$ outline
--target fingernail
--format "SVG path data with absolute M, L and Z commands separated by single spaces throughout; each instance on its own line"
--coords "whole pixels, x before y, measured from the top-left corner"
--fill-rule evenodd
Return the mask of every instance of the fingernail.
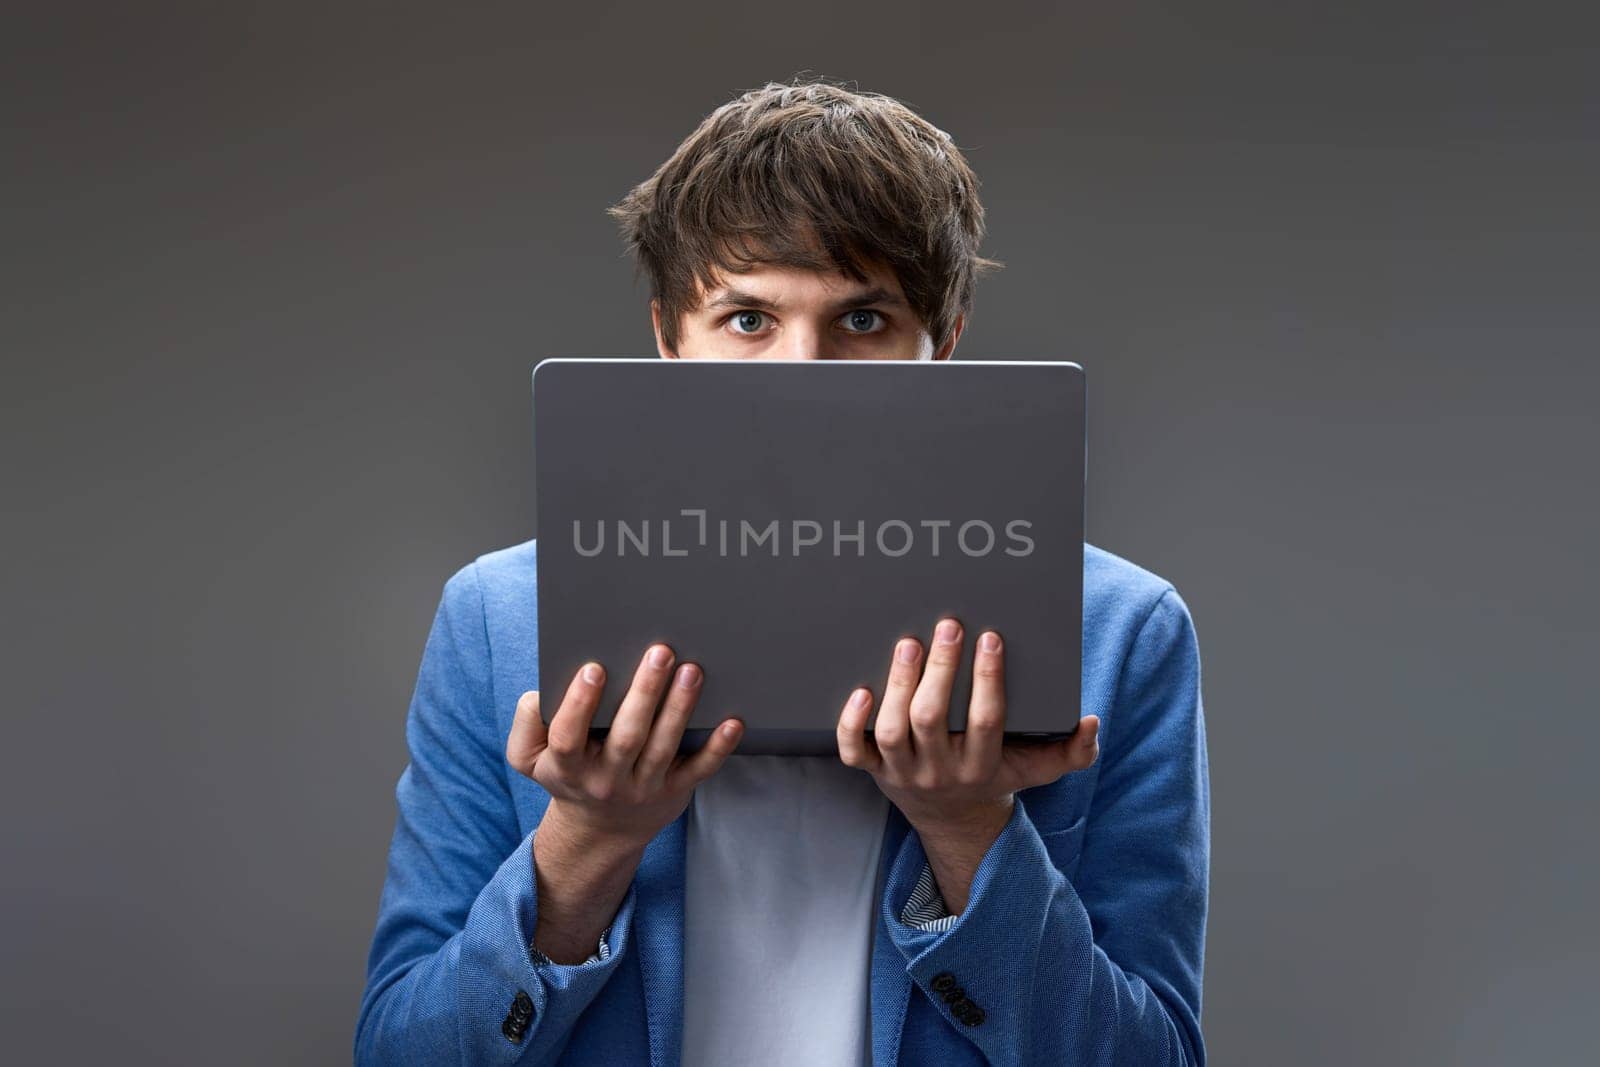
M 694 688 L 700 680 L 700 673 L 698 668 L 695 664 L 689 663 L 682 666 L 677 673 L 677 683 L 679 687 L 686 689 Z
M 1001 642 L 999 636 L 991 631 L 984 634 L 980 640 L 980 647 L 983 652 L 995 652 L 999 650 Z
M 941 643 L 951 643 L 957 640 L 960 628 L 958 623 L 951 619 L 944 619 L 937 625 L 935 633 L 936 640 Z
M 671 661 L 671 651 L 665 645 L 657 645 L 650 650 L 648 662 L 652 667 L 663 668 Z
M 897 646 L 896 657 L 902 663 L 908 664 L 916 662 L 918 645 L 914 639 L 907 638 L 901 640 Z
M 849 700 L 849 706 L 853 709 L 858 709 L 862 707 L 866 704 L 868 696 L 867 690 L 863 688 L 858 688 L 852 694 Z
M 585 682 L 596 685 L 600 684 L 603 678 L 603 671 L 601 667 L 592 663 L 585 666 L 582 671 L 582 676 Z
M 722 732 L 725 736 L 730 738 L 737 734 L 739 730 L 739 724 L 735 722 L 730 722 L 725 724 L 721 728 Z

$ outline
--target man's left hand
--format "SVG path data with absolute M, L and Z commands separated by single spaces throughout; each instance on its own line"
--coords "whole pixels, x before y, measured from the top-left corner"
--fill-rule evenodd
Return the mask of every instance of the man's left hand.
M 976 867 L 1010 818 L 1017 790 L 1053 782 L 1066 774 L 1089 767 L 1098 756 L 1098 716 L 1083 716 L 1074 735 L 1056 742 L 1005 745 L 1004 650 L 999 634 L 987 630 L 979 636 L 973 667 L 972 690 L 964 734 L 949 731 L 949 707 L 954 679 L 963 653 L 963 631 L 956 619 L 944 618 L 938 623 L 924 669 L 922 643 L 913 637 L 902 638 L 896 646 L 871 739 L 864 734 L 872 709 L 872 692 L 864 687 L 854 690 L 836 725 L 839 754 L 845 765 L 868 771 L 918 833 L 947 907 L 954 914 L 964 909 Z

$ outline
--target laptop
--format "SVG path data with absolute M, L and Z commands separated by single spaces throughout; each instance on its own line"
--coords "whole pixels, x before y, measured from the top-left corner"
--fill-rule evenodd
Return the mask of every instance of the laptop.
M 539 676 L 546 694 L 562 694 L 583 662 L 604 664 L 608 683 L 593 727 L 604 731 L 649 644 L 661 641 L 705 672 L 701 693 L 682 746 L 696 749 L 726 716 L 745 721 L 740 754 L 835 754 L 835 723 L 851 690 L 863 684 L 874 692 L 874 721 L 895 642 L 913 634 L 927 646 L 938 618 L 953 614 L 964 626 L 963 656 L 951 699 L 951 729 L 964 730 L 976 636 L 992 627 L 1005 639 L 1007 741 L 1055 739 L 1075 731 L 1079 717 L 1086 442 L 1083 369 L 1070 362 L 668 360 L 656 358 L 551 358 L 533 370 Z

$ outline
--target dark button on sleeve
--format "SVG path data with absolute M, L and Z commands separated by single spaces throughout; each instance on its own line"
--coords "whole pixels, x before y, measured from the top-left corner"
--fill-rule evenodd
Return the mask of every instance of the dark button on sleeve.
M 947 1006 L 954 1017 L 967 1026 L 978 1026 L 987 1018 L 981 1008 L 967 997 L 965 991 L 957 982 L 952 973 L 941 972 L 932 978 L 929 984 L 931 988 Z
M 528 1024 L 533 1014 L 533 1002 L 525 991 L 518 989 L 507 1015 L 502 1022 L 501 1031 L 506 1038 L 514 1043 L 520 1043 L 526 1035 Z

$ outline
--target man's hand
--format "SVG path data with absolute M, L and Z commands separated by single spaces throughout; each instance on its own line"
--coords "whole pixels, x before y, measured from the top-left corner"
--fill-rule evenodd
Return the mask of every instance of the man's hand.
M 918 833 L 947 907 L 955 914 L 964 909 L 976 867 L 1010 818 L 1016 790 L 1049 783 L 1092 764 L 1098 755 L 1098 717 L 1083 716 L 1074 735 L 1058 742 L 1004 745 L 1005 712 L 1003 647 L 999 635 L 989 630 L 979 637 L 974 663 L 972 691 L 964 734 L 949 730 L 949 703 L 963 648 L 962 627 L 949 617 L 938 624 L 924 671 L 921 643 L 914 637 L 903 638 L 896 646 L 871 740 L 864 735 L 872 706 L 872 694 L 866 687 L 855 689 L 837 721 L 839 756 L 846 765 L 868 771 Z M 1077 690 L 1062 699 L 1076 703 Z
M 535 945 L 554 961 L 576 963 L 588 958 L 621 903 L 648 842 L 683 812 L 696 786 L 716 772 L 736 746 L 744 728 L 738 719 L 724 720 L 696 753 L 678 755 L 679 744 L 700 692 L 703 676 L 697 664 L 685 663 L 674 672 L 672 649 L 656 644 L 647 650 L 602 742 L 589 735 L 606 674 L 598 663 L 586 664 L 575 677 L 547 728 L 540 714 L 540 693 L 531 690 L 520 698 L 506 748 L 506 759 L 516 770 L 543 786 L 552 798 L 534 836 L 534 859 L 538 902 Z

